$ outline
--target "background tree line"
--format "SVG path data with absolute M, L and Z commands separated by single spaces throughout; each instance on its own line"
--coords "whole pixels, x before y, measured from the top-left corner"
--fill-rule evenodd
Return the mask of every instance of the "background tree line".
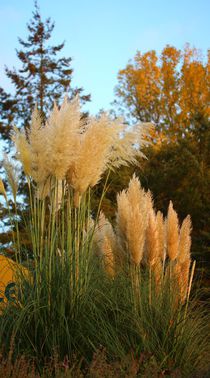
M 114 213 L 113 206 L 117 192 L 126 186 L 133 171 L 137 172 L 144 187 L 150 188 L 153 193 L 156 207 L 165 213 L 171 198 L 181 218 L 191 213 L 193 225 L 193 253 L 198 260 L 200 268 L 210 271 L 210 142 L 209 106 L 210 94 L 209 88 L 210 80 L 210 54 L 203 57 L 200 51 L 187 45 L 182 51 L 172 46 L 166 46 L 160 55 L 153 51 L 149 51 L 143 54 L 139 51 L 124 69 L 119 71 L 116 92 L 115 109 L 117 113 L 125 116 L 128 123 L 139 121 L 148 122 L 152 121 L 155 126 L 150 138 L 152 143 L 144 150 L 147 160 L 139 162 L 139 167 L 128 167 L 110 175 L 108 189 L 104 203 L 104 210 L 111 219 Z M 55 100 L 58 104 L 65 92 L 71 97 L 78 93 L 83 103 L 90 100 L 90 95 L 85 95 L 82 88 L 72 88 L 71 84 L 73 71 L 71 58 L 59 58 L 65 43 L 52 47 L 49 42 L 55 24 L 49 19 L 43 21 L 36 1 L 32 19 L 27 26 L 28 30 L 28 35 L 25 41 L 19 38 L 20 49 L 16 52 L 21 65 L 18 70 L 6 67 L 6 74 L 14 85 L 15 90 L 13 94 L 7 93 L 0 87 L 0 127 L 1 139 L 7 142 L 4 147 L 8 146 L 12 124 L 28 128 L 32 111 L 36 103 L 44 121 Z M 0 235 L 2 246 L 9 241 L 8 232 L 4 232 Z M 96 198 L 101 189 L 100 183 L 96 191 Z M 4 208 L 1 204 L 2 218 L 4 215 Z M 21 189 L 24 190 L 24 182 Z
M 166 213 L 169 201 L 171 198 L 182 219 L 188 214 L 192 216 L 193 230 L 193 243 L 192 247 L 194 255 L 199 262 L 199 267 L 209 271 L 210 265 L 210 123 L 209 119 L 210 113 L 210 52 L 204 58 L 200 51 L 187 45 L 182 51 L 167 45 L 159 56 L 154 50 L 142 54 L 138 51 L 133 60 L 123 69 L 118 72 L 118 84 L 116 88 L 116 104 L 119 112 L 124 114 L 131 121 L 152 121 L 155 127 L 151 135 L 152 144 L 144 151 L 148 159 L 141 162 L 141 166 L 138 170 L 142 185 L 146 188 L 150 188 L 154 195 L 154 200 L 157 208 Z

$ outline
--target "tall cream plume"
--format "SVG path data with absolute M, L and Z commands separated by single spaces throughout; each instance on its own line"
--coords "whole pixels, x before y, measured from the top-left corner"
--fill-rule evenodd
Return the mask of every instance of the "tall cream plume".
M 47 136 L 46 153 L 49 158 L 46 162 L 46 166 L 51 175 L 56 177 L 59 180 L 64 179 L 69 168 L 74 161 L 78 160 L 79 156 L 80 134 L 82 131 L 84 123 L 81 119 L 79 100 L 78 96 L 70 102 L 66 96 L 59 110 L 55 104 L 52 112 L 47 121 L 45 128 Z
M 37 188 L 39 192 L 46 193 L 46 183 L 50 177 L 54 177 L 58 180 L 63 180 L 66 178 L 68 183 L 75 189 L 75 202 L 79 203 L 80 196 L 90 187 L 96 185 L 106 170 L 137 162 L 137 157 L 142 155 L 140 149 L 145 142 L 144 140 L 151 125 L 145 124 L 141 124 L 128 131 L 124 122 L 120 118 L 113 120 L 107 115 L 103 114 L 99 117 L 82 118 L 80 110 L 79 98 L 77 97 L 72 101 L 68 101 L 66 96 L 60 109 L 55 105 L 44 126 L 40 115 L 36 106 L 32 115 L 32 119 L 30 127 L 26 135 L 15 130 L 13 138 L 15 142 L 19 158 L 22 161 L 25 173 L 31 176 L 37 184 Z
M 180 285 L 181 299 L 183 303 L 185 299 L 187 294 L 187 293 L 189 281 L 190 267 L 191 263 L 190 251 L 191 245 L 191 236 L 190 236 L 192 228 L 192 225 L 190 216 L 188 215 L 184 220 L 181 227 L 180 231 L 179 246 L 179 253 L 177 257 L 177 263 L 179 264 L 180 268 Z
M 49 186 L 49 177 L 55 177 L 59 180 L 64 179 L 67 171 L 73 160 L 77 158 L 76 152 L 77 154 L 79 139 L 79 133 L 82 132 L 83 123 L 80 119 L 79 102 L 78 98 L 75 98 L 72 102 L 68 102 L 66 97 L 60 109 L 55 105 L 45 125 L 42 124 L 42 119 L 36 106 L 32 114 L 32 119 L 30 127 L 27 131 L 27 134 L 20 132 L 15 128 L 12 138 L 15 143 L 18 157 L 22 163 L 24 170 L 27 175 L 30 175 L 37 184 L 37 192 L 38 196 L 48 194 L 48 190 L 45 189 Z
M 169 257 L 171 261 L 173 261 L 177 258 L 178 254 L 179 244 L 179 228 L 178 217 L 176 212 L 173 208 L 173 205 L 171 201 L 170 202 L 167 216 L 166 225 L 167 245 L 167 252 Z
M 17 151 L 17 157 L 21 162 L 23 166 L 23 169 L 26 175 L 26 176 L 30 176 L 32 172 L 32 158 L 31 153 L 30 146 L 26 138 L 25 132 L 19 131 L 17 127 L 13 127 L 13 132 L 11 136 L 11 139 L 14 143 Z
M 124 189 L 121 193 L 117 194 L 117 203 L 116 224 L 116 234 L 117 240 L 119 247 L 118 266 L 122 268 L 126 261 L 126 260 L 131 257 L 127 255 L 128 251 L 128 241 L 126 235 L 127 237 L 128 229 L 128 222 L 130 211 L 130 207 L 126 192 Z
M 191 259 L 189 258 L 184 261 L 184 262 L 180 264 L 181 278 L 180 289 L 181 299 L 183 303 L 186 297 L 189 285 L 190 267 L 191 263 Z
M 36 198 L 42 200 L 47 197 L 50 193 L 52 188 L 51 180 L 49 176 L 46 180 L 38 183 L 36 193 Z
M 81 135 L 80 142 L 78 149 L 77 158 L 74 163 L 70 165 L 67 177 L 70 183 L 74 188 L 76 193 L 75 197 L 81 196 L 87 189 L 89 187 L 95 186 L 100 180 L 103 173 L 108 169 L 113 169 L 118 168 L 122 165 L 126 165 L 129 163 L 137 163 L 137 156 L 143 156 L 139 149 L 135 148 L 135 144 L 141 146 L 143 145 L 143 135 L 146 135 L 146 126 L 140 133 L 140 126 L 138 126 L 131 131 L 126 131 L 126 126 L 121 118 L 113 120 L 105 113 L 98 118 L 93 117 L 88 120 L 85 130 Z
M 147 211 L 147 199 L 144 191 L 141 187 L 138 178 L 134 175 L 129 184 L 128 190 L 120 193 L 117 197 L 117 202 L 118 206 L 117 213 L 117 233 L 120 244 L 126 249 L 135 265 L 139 265 L 142 259 L 143 255 L 143 251 L 145 239 L 145 233 L 147 225 L 148 218 Z
M 11 190 L 13 195 L 14 201 L 16 202 L 17 193 L 19 184 L 19 171 L 17 167 L 13 164 L 15 163 L 11 161 L 5 153 L 3 156 L 3 166 L 5 170 L 6 176 Z
M 118 130 L 114 127 L 114 123 L 111 123 L 109 119 L 105 114 L 98 119 L 90 119 L 85 132 L 81 134 L 77 154 L 76 152 L 77 158 L 70 167 L 67 178 L 77 193 L 78 192 L 81 196 L 86 191 L 88 187 L 92 187 L 97 184 L 105 170 L 107 169 L 107 164 L 109 160 L 110 152 L 115 140 L 118 136 Z
M 0 179 L 0 194 L 2 194 L 6 200 L 7 197 L 6 195 L 6 191 L 4 185 L 4 184 L 1 178 Z
M 46 131 L 42 125 L 41 119 L 38 110 L 36 106 L 32 114 L 32 118 L 30 127 L 27 131 L 27 133 L 19 131 L 16 127 L 14 127 L 12 137 L 16 147 L 18 159 L 21 161 L 25 174 L 32 177 L 37 184 L 43 184 L 48 177 L 49 173 L 46 167 L 46 162 L 48 159 L 47 155 L 46 155 L 47 141 Z
M 162 226 L 163 228 L 163 218 L 159 215 L 157 216 L 153 208 L 153 203 L 152 196 L 149 191 L 147 194 L 148 218 L 148 224 L 146 230 L 145 254 L 145 261 L 148 265 L 150 270 L 154 275 L 156 285 L 156 289 L 159 289 L 161 281 L 163 270 L 163 266 L 162 255 L 160 251 L 163 248 L 162 243 L 164 243 L 164 240 L 162 240 L 164 236 Z
M 95 229 L 94 236 L 94 242 L 98 248 L 100 254 L 103 258 L 104 262 L 104 266 L 107 273 L 110 277 L 114 277 L 115 273 L 115 266 L 116 262 L 115 259 L 116 247 L 117 249 L 116 237 L 113 230 L 112 226 L 109 221 L 105 218 L 104 214 L 101 212 L 100 214 L 98 223 Z
M 47 162 L 50 157 L 47 156 L 47 140 L 48 142 L 46 130 L 42 123 L 41 117 L 38 110 L 36 106 L 32 114 L 32 118 L 30 128 L 27 132 L 27 134 L 30 146 L 31 156 L 31 174 L 36 183 L 43 183 L 47 178 L 49 174 L 47 167 Z
M 113 250 L 112 240 L 106 235 L 105 235 L 103 240 L 102 251 L 103 249 L 104 262 L 105 270 L 110 277 L 113 278 L 115 275 L 115 263 L 114 259 Z
M 158 238 L 159 242 L 158 243 L 158 252 L 159 256 L 163 262 L 164 260 L 165 262 L 165 227 L 163 215 L 160 211 L 158 211 L 156 217 L 157 228 L 158 234 Z
M 184 219 L 180 230 L 179 247 L 179 253 L 177 257 L 177 258 L 180 263 L 184 263 L 186 260 L 190 259 L 191 238 L 190 233 L 191 235 L 192 226 L 191 219 L 189 215 Z
M 146 143 L 146 138 L 152 126 L 152 123 L 141 123 L 131 128 L 127 129 L 127 125 L 124 124 L 123 119 L 119 118 L 115 120 L 115 127 L 118 126 L 120 134 L 116 140 L 115 144 L 110 152 L 108 167 L 112 168 L 118 168 L 122 165 L 134 164 L 138 164 L 138 157 L 145 157 L 143 153 L 142 154 L 141 149 Z
M 148 225 L 146 229 L 146 252 L 147 262 L 149 265 L 151 267 L 156 264 L 159 258 L 159 243 L 158 232 L 155 213 L 152 207 L 151 207 L 149 211 L 148 218 Z

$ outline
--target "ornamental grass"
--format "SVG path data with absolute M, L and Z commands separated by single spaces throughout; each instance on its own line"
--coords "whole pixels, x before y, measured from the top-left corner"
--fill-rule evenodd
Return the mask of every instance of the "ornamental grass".
M 136 367 L 134 376 L 146 372 L 148 360 L 143 364 L 140 359 L 149 355 L 149 372 L 154 364 L 157 376 L 167 370 L 180 372 L 184 376 L 200 369 L 208 369 L 209 349 L 208 315 L 203 308 L 197 308 L 191 294 L 195 264 L 190 255 L 192 221 L 188 215 L 180 226 L 177 214 L 170 201 L 167 217 L 154 209 L 152 194 L 142 188 L 138 178 L 134 175 L 127 188 L 117 195 L 117 209 L 115 221 L 111 223 L 101 211 L 101 204 L 106 191 L 106 183 L 96 212 L 91 209 L 93 189 L 103 176 L 123 165 L 136 164 L 140 158 L 145 158 L 140 149 L 148 142 L 150 124 L 140 124 L 129 128 L 121 117 L 113 120 L 106 114 L 96 117 L 83 118 L 81 114 L 78 97 L 70 101 L 66 98 L 59 109 L 56 105 L 44 125 L 37 109 L 33 112 L 30 128 L 24 132 L 14 128 L 12 136 L 17 152 L 16 156 L 22 164 L 28 189 L 28 213 L 23 216 L 28 242 L 24 246 L 17 208 L 18 178 L 15 167 L 6 159 L 4 165 L 11 191 L 9 196 L 1 179 L 0 192 L 5 198 L 10 216 L 13 238 L 9 247 L 15 251 L 14 260 L 28 268 L 29 274 L 16 273 L 16 299 L 4 306 L 0 316 L 0 347 L 4 352 L 4 359 L 9 355 L 12 341 L 13 362 L 24 356 L 33 361 L 36 371 L 42 375 L 46 361 L 50 361 L 55 352 L 59 361 L 71 360 L 76 356 L 81 363 L 80 370 L 82 374 L 92 369 L 98 350 L 105 350 L 107 366 L 117 363 L 119 376 L 123 376 L 123 362 L 128 355 L 132 357 Z M 14 204 L 15 214 L 11 212 L 11 196 Z

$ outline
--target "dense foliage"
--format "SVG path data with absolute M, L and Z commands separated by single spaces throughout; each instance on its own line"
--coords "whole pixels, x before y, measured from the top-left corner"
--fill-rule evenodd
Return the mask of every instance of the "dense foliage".
M 138 173 L 142 183 L 147 188 L 151 188 L 157 208 L 166 213 L 169 199 L 173 199 L 181 217 L 185 217 L 188 213 L 192 215 L 193 229 L 193 251 L 201 263 L 200 267 L 204 270 L 209 269 L 209 249 L 210 231 L 209 226 L 210 220 L 209 216 L 210 202 L 210 132 L 209 115 L 210 111 L 209 104 L 210 93 L 209 68 L 209 56 L 205 60 L 200 51 L 190 48 L 188 44 L 182 52 L 171 46 L 166 46 L 159 57 L 154 50 L 143 54 L 139 51 L 132 62 L 124 69 L 119 71 L 118 80 L 118 85 L 116 89 L 116 101 L 121 112 L 127 113 L 128 119 L 146 121 L 153 121 L 155 128 L 151 135 L 152 144 L 143 151 L 149 159 L 142 163 Z

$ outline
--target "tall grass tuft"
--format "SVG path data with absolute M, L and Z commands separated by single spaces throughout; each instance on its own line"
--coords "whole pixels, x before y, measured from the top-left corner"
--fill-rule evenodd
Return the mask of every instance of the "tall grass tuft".
M 172 373 L 179 368 L 184 377 L 205 363 L 208 352 L 209 340 L 206 326 L 207 317 L 203 310 L 192 309 L 191 294 L 195 264 L 191 262 L 190 251 L 191 222 L 188 215 L 180 227 L 177 215 L 170 202 L 166 219 L 154 209 L 152 194 L 143 190 L 137 177 L 133 176 L 127 189 L 118 194 L 116 219 L 113 226 L 100 210 L 105 188 L 95 218 L 91 210 L 92 187 L 96 185 L 105 172 L 136 161 L 142 154 L 140 148 L 146 141 L 148 125 L 143 124 L 128 130 L 122 119 L 112 120 L 105 114 L 98 118 L 82 119 L 77 97 L 70 103 L 66 97 L 60 109 L 56 105 L 44 126 L 37 109 L 33 111 L 31 128 L 24 133 L 15 128 L 12 138 L 17 148 L 17 156 L 22 163 L 28 185 L 29 197 L 29 214 L 25 225 L 30 242 L 24 263 L 28 268 L 28 274 L 17 271 L 16 278 L 18 289 L 15 301 L 4 307 L 0 315 L 0 341 L 5 354 L 9 354 L 12 339 L 14 361 L 20 354 L 32 359 L 40 373 L 55 352 L 59 361 L 71 360 L 75 354 L 82 362 L 81 371 L 94 368 L 94 359 L 100 349 L 105 366 L 121 361 L 121 374 L 124 370 L 122 361 L 128 356 L 132 356 L 132 365 L 136 375 L 145 373 L 143 359 L 149 354 L 149 361 L 159 375 L 168 369 Z M 21 233 L 15 232 L 12 246 L 16 251 L 16 261 L 21 261 L 22 252 Z M 0 181 L 0 192 L 7 198 L 4 184 Z M 16 191 L 13 197 L 16 202 Z

